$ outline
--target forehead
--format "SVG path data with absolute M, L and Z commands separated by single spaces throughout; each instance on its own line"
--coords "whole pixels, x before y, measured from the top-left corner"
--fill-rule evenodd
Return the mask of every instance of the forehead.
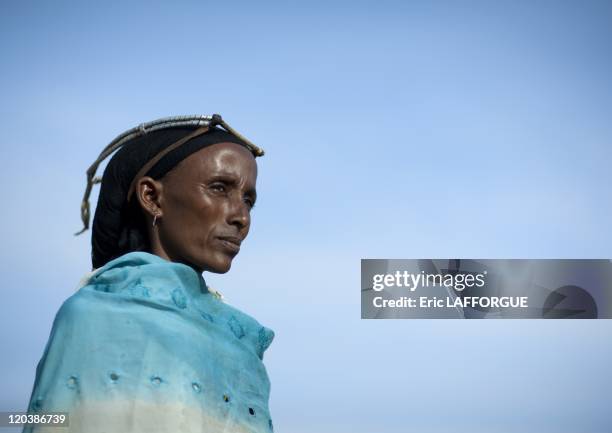
M 192 154 L 179 163 L 172 171 L 173 176 L 188 177 L 193 177 L 201 179 L 221 175 L 226 175 L 231 176 L 254 183 L 257 175 L 257 165 L 254 157 L 250 151 L 243 146 L 229 142 L 223 142 L 208 146 Z

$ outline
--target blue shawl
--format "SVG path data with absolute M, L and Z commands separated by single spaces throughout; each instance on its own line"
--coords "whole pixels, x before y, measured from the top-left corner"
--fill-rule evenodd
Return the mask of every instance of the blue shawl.
M 272 432 L 272 423 L 268 408 L 270 384 L 262 359 L 274 336 L 273 332 L 249 316 L 226 304 L 209 291 L 201 275 L 186 265 L 170 262 L 149 253 L 132 252 L 115 259 L 99 269 L 79 291 L 64 302 L 55 319 L 48 343 L 38 366 L 29 408 L 29 412 L 69 412 L 70 432 L 89 433 L 183 432 L 187 433 L 222 432 Z M 46 429 L 26 427 L 25 432 L 42 432 Z

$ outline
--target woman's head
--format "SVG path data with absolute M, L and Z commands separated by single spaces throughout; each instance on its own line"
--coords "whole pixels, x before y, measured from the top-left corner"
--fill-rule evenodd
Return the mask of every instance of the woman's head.
M 250 227 L 250 212 L 256 200 L 256 187 L 257 167 L 254 156 L 243 146 L 230 142 L 223 142 L 208 146 L 188 156 L 162 178 L 157 180 L 147 176 L 137 180 L 134 194 L 145 217 L 151 252 L 170 261 L 185 263 L 200 271 L 223 273 L 229 270 L 233 258 L 238 254 L 241 242 L 246 238 Z
M 176 118 L 152 122 L 126 132 L 110 143 L 88 171 L 88 185 L 82 205 L 84 227 L 88 228 L 88 198 L 97 165 L 114 150 L 119 149 L 112 157 L 104 172 L 92 229 L 92 264 L 95 269 L 120 256 L 131 251 L 148 251 L 170 260 L 187 264 L 199 271 L 226 272 L 250 228 L 250 209 L 254 203 L 257 171 L 255 156 L 261 156 L 263 151 L 238 134 L 216 116 L 196 116 L 178 119 L 197 119 L 195 124 L 177 124 Z

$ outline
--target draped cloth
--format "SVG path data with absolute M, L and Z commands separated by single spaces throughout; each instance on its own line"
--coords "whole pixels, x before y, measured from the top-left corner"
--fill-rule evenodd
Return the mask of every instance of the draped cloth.
M 115 259 L 96 271 L 82 287 L 62 305 L 54 321 L 50 337 L 36 371 L 36 378 L 29 406 L 29 413 L 65 412 L 69 413 L 69 428 L 43 427 L 25 427 L 24 433 L 60 432 L 97 433 L 159 433 L 164 432 L 199 433 L 268 433 L 273 430 L 268 405 L 270 384 L 262 359 L 274 336 L 273 332 L 249 316 L 223 302 L 208 289 L 201 275 L 186 265 L 170 262 L 146 252 L 132 252 Z

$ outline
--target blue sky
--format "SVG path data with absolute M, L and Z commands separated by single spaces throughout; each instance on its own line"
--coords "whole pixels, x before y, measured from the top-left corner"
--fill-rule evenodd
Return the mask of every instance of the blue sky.
M 217 112 L 268 153 L 259 161 L 258 198 L 251 235 L 229 274 L 204 276 L 234 304 L 276 331 L 277 336 L 265 359 L 272 382 L 271 408 L 277 432 L 313 432 L 603 432 L 612 422 L 606 403 L 612 398 L 612 326 L 609 321 L 360 321 L 359 270 L 360 258 L 612 258 L 610 185 L 612 181 L 612 3 L 603 1 L 456 1 L 324 2 L 103 2 L 4 2 L 0 7 L 0 130 L 0 191 L 5 202 L 0 216 L 2 295 L 0 338 L 2 343 L 0 411 L 24 408 L 55 312 L 89 267 L 89 237 L 71 235 L 80 228 L 79 205 L 85 185 L 85 171 L 104 145 L 129 127 L 167 115 Z

